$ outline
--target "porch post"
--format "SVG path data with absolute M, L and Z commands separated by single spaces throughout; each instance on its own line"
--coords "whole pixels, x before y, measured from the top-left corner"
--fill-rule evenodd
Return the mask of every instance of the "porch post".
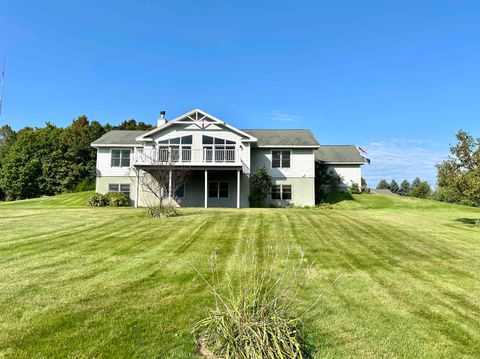
M 207 208 L 208 206 L 208 175 L 207 170 L 205 170 L 204 177 L 204 207 Z
M 168 196 L 171 201 L 172 195 L 172 170 L 170 170 L 169 173 L 169 181 Z
M 240 170 L 237 170 L 237 208 L 240 208 L 240 179 L 241 175 Z
M 138 208 L 139 189 L 139 169 L 136 169 L 136 182 L 135 197 L 135 201 L 134 208 Z

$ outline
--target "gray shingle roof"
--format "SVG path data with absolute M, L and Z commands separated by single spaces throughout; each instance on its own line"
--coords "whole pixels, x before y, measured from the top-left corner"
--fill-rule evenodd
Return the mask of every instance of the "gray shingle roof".
M 251 129 L 247 130 L 241 130 L 253 136 L 258 139 L 257 146 L 305 146 L 318 147 L 319 144 L 310 130 L 276 130 Z M 135 141 L 135 138 L 147 132 L 148 131 L 126 130 L 112 130 L 93 142 L 92 145 L 107 145 L 111 144 L 120 145 L 138 145 L 142 143 Z
M 93 146 L 98 145 L 110 145 L 108 144 L 117 145 L 140 145 L 143 143 L 135 141 L 135 138 L 148 131 L 136 130 L 111 130 L 92 143 Z
M 341 163 L 365 163 L 365 159 L 361 156 L 359 151 L 356 146 L 352 145 L 323 145 L 315 151 L 315 159 L 322 162 Z
M 243 131 L 258 139 L 257 146 L 261 147 L 264 146 L 283 146 L 287 147 L 292 146 L 307 146 L 316 147 L 320 146 L 313 134 L 310 130 L 302 129 L 281 130 L 275 129 L 268 130 L 262 129 L 244 129 Z

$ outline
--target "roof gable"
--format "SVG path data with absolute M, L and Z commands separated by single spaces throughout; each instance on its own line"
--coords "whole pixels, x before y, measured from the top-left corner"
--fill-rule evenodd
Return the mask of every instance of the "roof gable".
M 136 138 L 137 141 L 151 141 L 153 135 L 177 124 L 185 124 L 190 125 L 199 129 L 205 129 L 211 126 L 218 126 L 226 128 L 238 134 L 244 138 L 244 141 L 256 141 L 256 138 L 249 134 L 232 126 L 217 118 L 199 109 L 195 109 L 191 111 L 179 116 L 168 122 L 164 126 L 158 127 L 141 135 Z

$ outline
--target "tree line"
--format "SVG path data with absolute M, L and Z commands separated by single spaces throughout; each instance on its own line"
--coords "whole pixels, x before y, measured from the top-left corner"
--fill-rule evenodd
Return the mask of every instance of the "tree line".
M 0 200 L 11 200 L 31 198 L 68 192 L 88 190 L 93 189 L 95 185 L 96 169 L 96 150 L 90 146 L 93 141 L 112 129 L 130 130 L 149 130 L 154 127 L 143 122 L 138 122 L 134 119 L 123 121 L 119 125 L 101 124 L 97 121 L 91 121 L 84 114 L 73 121 L 69 126 L 62 128 L 49 123 L 40 128 L 25 127 L 15 132 L 9 125 L 0 126 Z
M 480 207 L 480 138 L 476 138 L 472 135 L 464 130 L 459 130 L 456 135 L 456 143 L 450 146 L 450 155 L 443 161 L 436 166 L 437 170 L 437 187 L 435 191 L 432 191 L 428 183 L 417 178 L 410 184 L 406 179 L 399 185 L 394 179 L 389 183 L 383 179 L 377 185 L 377 189 L 389 189 L 394 193 L 402 195 L 407 195 L 422 198 L 431 198 L 440 201 L 451 203 Z
M 420 198 L 427 198 L 431 195 L 432 191 L 430 186 L 427 181 L 423 181 L 418 177 L 413 180 L 411 184 L 407 179 L 403 180 L 400 185 L 394 179 L 389 183 L 384 179 L 380 180 L 377 185 L 377 189 L 388 189 L 393 193 L 405 196 L 410 196 Z

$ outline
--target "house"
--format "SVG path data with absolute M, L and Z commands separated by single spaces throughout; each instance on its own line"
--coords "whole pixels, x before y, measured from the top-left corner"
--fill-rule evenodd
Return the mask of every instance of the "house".
M 153 174 L 164 168 L 169 175 L 162 186 L 167 197 L 180 206 L 191 207 L 248 207 L 248 198 L 250 191 L 250 175 L 258 168 L 265 167 L 272 179 L 273 184 L 267 204 L 278 206 L 290 204 L 303 206 L 315 204 L 315 161 L 324 161 L 348 180 L 360 184 L 361 173 L 359 155 L 350 159 L 350 152 L 359 151 L 354 147 L 333 149 L 319 144 L 310 130 L 284 130 L 238 129 L 219 119 L 199 109 L 195 109 L 167 122 L 163 110 L 156 127 L 150 131 L 112 130 L 90 144 L 97 149 L 97 169 L 96 191 L 100 193 L 123 192 L 130 198 L 136 207 L 150 205 L 155 198 L 144 180 L 148 176 L 156 178 Z M 175 184 L 175 173 L 189 173 L 179 184 Z M 348 154 L 342 154 L 343 149 L 348 149 Z
M 315 159 L 317 163 L 323 164 L 327 165 L 328 171 L 335 174 L 340 177 L 339 191 L 344 191 L 355 182 L 361 189 L 361 167 L 368 160 L 361 155 L 357 146 L 351 145 L 321 145 L 315 152 Z

